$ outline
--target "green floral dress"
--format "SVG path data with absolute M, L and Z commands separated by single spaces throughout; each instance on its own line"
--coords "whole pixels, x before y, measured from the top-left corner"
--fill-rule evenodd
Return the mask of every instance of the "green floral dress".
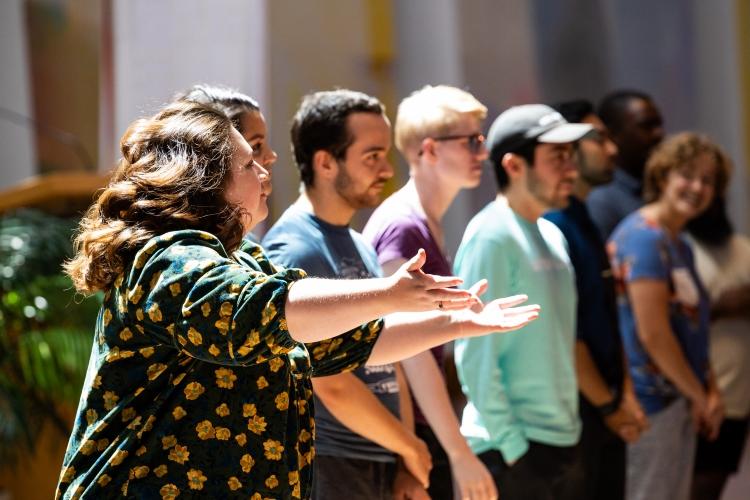
M 214 235 L 193 230 L 172 232 L 153 238 L 136 255 L 131 265 L 107 293 L 97 321 L 94 345 L 73 432 L 69 442 L 57 491 L 57 498 L 104 498 L 118 496 L 145 498 L 309 498 L 312 475 L 314 426 L 310 377 L 329 375 L 353 369 L 365 362 L 383 325 L 379 319 L 329 340 L 307 345 L 295 341 L 287 331 L 284 310 L 288 290 L 293 282 L 306 276 L 298 269 L 275 269 L 257 244 L 246 242 L 230 256 Z

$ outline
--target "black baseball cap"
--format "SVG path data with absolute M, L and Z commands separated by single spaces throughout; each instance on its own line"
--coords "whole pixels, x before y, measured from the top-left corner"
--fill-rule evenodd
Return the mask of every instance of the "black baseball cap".
M 487 136 L 487 146 L 494 161 L 499 161 L 505 153 L 513 152 L 532 141 L 556 144 L 568 143 L 577 141 L 590 132 L 593 128 L 591 124 L 570 123 L 565 120 L 561 114 L 550 107 L 542 104 L 529 104 L 509 108 L 497 117 L 491 126 Z

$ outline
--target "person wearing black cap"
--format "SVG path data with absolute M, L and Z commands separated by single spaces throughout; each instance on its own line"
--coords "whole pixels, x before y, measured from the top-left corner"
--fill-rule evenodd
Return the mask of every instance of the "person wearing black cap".
M 606 127 L 595 113 L 591 103 L 583 99 L 559 104 L 554 107 L 570 122 L 590 124 L 595 128 L 579 141 L 576 159 L 579 174 L 567 208 L 549 212 L 544 216 L 562 231 L 568 243 L 568 252 L 576 274 L 576 284 L 578 295 L 577 334 L 575 351 L 582 425 L 581 447 L 586 478 L 585 493 L 581 500 L 622 500 L 625 494 L 626 456 L 626 442 L 636 441 L 646 424 L 646 418 L 634 394 L 632 382 L 625 368 L 623 348 L 618 325 L 615 285 L 604 242 L 585 204 L 588 194 L 594 186 L 604 185 L 612 181 L 615 157 L 617 148 L 610 138 Z
M 575 143 L 593 129 L 589 124 L 569 124 L 558 112 L 547 106 L 535 104 L 510 108 L 498 117 L 490 128 L 487 141 L 499 188 L 498 197 L 471 220 L 456 255 L 455 272 L 467 282 L 476 277 L 487 277 L 490 282 L 489 297 L 499 297 L 522 288 L 544 311 L 539 320 L 521 335 L 506 336 L 490 335 L 476 341 L 456 341 L 455 353 L 458 372 L 468 403 L 463 413 L 462 431 L 472 447 L 490 469 L 502 497 L 532 499 L 579 499 L 584 479 L 578 444 L 581 428 L 574 357 L 576 330 L 576 293 L 574 273 L 568 256 L 565 238 L 555 225 L 540 216 L 549 209 L 566 207 L 578 174 L 574 161 Z

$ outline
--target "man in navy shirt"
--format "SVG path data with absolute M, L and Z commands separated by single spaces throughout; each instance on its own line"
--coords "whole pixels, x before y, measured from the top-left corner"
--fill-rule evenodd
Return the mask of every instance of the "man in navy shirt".
M 632 90 L 623 90 L 613 92 L 603 98 L 599 107 L 597 120 L 601 120 L 608 129 L 613 143 L 617 146 L 616 159 L 617 167 L 614 172 L 614 180 L 592 190 L 586 202 L 593 220 L 605 240 L 609 238 L 613 230 L 622 219 L 642 206 L 642 178 L 646 162 L 653 148 L 660 143 L 664 135 L 663 122 L 660 112 L 651 97 L 644 93 Z
M 575 270 L 579 298 L 577 316 L 576 368 L 579 387 L 582 427 L 581 444 L 583 451 L 586 482 L 586 499 L 624 499 L 626 455 L 625 443 L 636 439 L 645 425 L 645 417 L 635 398 L 630 380 L 625 369 L 617 318 L 614 283 L 603 241 L 584 203 L 592 187 L 605 184 L 612 180 L 614 168 L 613 158 L 617 152 L 617 147 L 610 138 L 606 128 L 588 101 L 573 101 L 560 104 L 555 108 L 570 122 L 589 123 L 595 128 L 580 141 L 577 157 L 579 173 L 568 208 L 548 213 L 544 216 L 558 226 L 568 241 L 570 258 Z

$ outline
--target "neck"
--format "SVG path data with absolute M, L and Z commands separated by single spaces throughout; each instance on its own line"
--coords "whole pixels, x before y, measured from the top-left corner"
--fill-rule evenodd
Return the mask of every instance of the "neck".
M 585 181 L 581 179 L 581 176 L 579 175 L 575 182 L 573 190 L 573 194 L 577 199 L 581 201 L 585 201 L 589 194 L 592 189 L 591 185 Z
M 306 211 L 311 213 L 320 219 L 330 224 L 343 226 L 349 224 L 356 211 L 347 203 L 334 191 L 328 193 L 323 189 L 315 187 L 305 187 L 295 203 L 295 205 Z
M 421 207 L 427 218 L 438 225 L 459 192 L 461 188 L 451 183 L 447 183 L 432 172 L 418 166 L 412 166 L 410 169 L 410 178 L 404 189 L 408 189 L 415 193 Z
M 535 223 L 549 208 L 540 203 L 526 190 L 521 189 L 518 185 L 511 184 L 504 193 L 499 193 L 497 199 L 506 199 L 509 207 L 520 216 L 530 222 Z
M 657 201 L 647 205 L 643 209 L 644 214 L 653 218 L 673 237 L 677 237 L 687 223 L 689 219 L 676 212 L 670 207 L 662 201 Z
M 643 177 L 643 172 L 644 166 L 642 161 L 635 160 L 621 157 L 618 157 L 618 167 L 630 174 L 633 177 L 641 181 Z

